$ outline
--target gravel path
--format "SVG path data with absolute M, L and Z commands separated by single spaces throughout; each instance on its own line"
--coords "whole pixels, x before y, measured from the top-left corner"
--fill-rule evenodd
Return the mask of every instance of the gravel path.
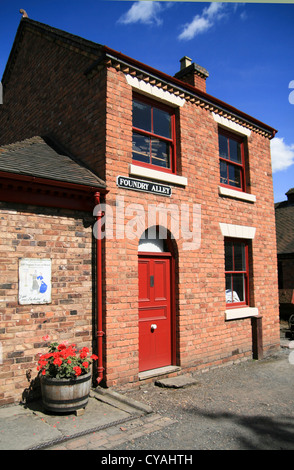
M 126 392 L 126 396 L 150 405 L 155 413 L 175 421 L 173 424 L 161 430 L 113 447 L 118 450 L 257 450 L 294 450 L 294 366 L 289 359 L 290 349 L 284 347 L 276 354 L 260 361 L 248 361 L 192 375 L 198 383 L 187 388 L 173 389 L 159 387 L 151 383 L 138 389 Z

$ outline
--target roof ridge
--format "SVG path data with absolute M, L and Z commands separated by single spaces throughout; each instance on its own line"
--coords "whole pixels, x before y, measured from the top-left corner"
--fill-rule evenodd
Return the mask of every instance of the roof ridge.
M 40 143 L 43 141 L 45 142 L 43 138 L 40 136 L 32 136 L 32 137 L 17 141 L 2 145 L 0 145 L 0 150 L 16 150 L 24 147 L 25 146 L 32 145 L 36 143 Z
M 68 39 L 80 44 L 82 47 L 82 45 L 87 46 L 94 49 L 99 49 L 103 46 L 99 43 L 86 39 L 81 36 L 77 35 L 56 27 L 48 25 L 48 24 L 37 21 L 30 18 L 21 18 L 21 23 L 27 23 L 40 29 L 42 29 L 50 33 L 55 34 L 61 36 L 66 39 Z

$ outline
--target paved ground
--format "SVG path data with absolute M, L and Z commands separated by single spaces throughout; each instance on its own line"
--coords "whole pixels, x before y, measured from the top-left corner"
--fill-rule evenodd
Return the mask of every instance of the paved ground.
M 139 418 L 152 413 L 152 409 L 147 405 L 130 400 L 114 391 L 99 389 L 91 390 L 89 400 L 85 409 L 65 414 L 56 414 L 48 412 L 44 409 L 41 399 L 25 405 L 17 405 L 0 408 L 0 450 L 35 450 L 59 447 L 71 449 L 78 448 L 84 443 L 83 436 L 87 436 L 89 448 L 91 448 L 90 442 L 92 436 L 99 436 L 99 444 L 109 437 L 109 443 L 113 443 L 113 436 L 117 427 L 122 432 L 124 426 L 134 420 L 133 427 L 137 421 L 139 426 Z M 105 436 L 101 442 L 101 436 Z M 157 418 L 153 417 L 150 421 Z
M 145 387 L 135 393 L 127 394 L 152 406 L 154 412 L 173 421 L 172 426 L 161 431 L 113 447 L 114 449 L 145 450 L 151 449 L 156 450 L 269 450 L 294 449 L 294 365 L 290 364 L 288 359 L 289 351 L 284 350 L 280 353 L 268 360 L 241 363 L 212 371 L 193 377 L 198 379 L 198 384 L 190 386 L 186 389 L 163 389 L 153 386 Z
M 292 350 L 285 346 L 279 353 L 261 361 L 248 361 L 189 376 L 195 379 L 196 383 L 185 388 L 164 388 L 151 384 L 138 390 L 129 391 L 124 395 L 129 399 L 151 406 L 153 412 L 131 421 L 82 438 L 73 440 L 54 449 L 88 449 L 122 451 L 156 450 L 167 451 L 214 450 L 294 450 L 294 365 L 289 357 Z
M 251 360 L 187 376 L 192 382 L 189 386 L 181 388 L 167 388 L 152 384 L 122 393 L 117 396 L 109 394 L 98 397 L 92 396 L 84 414 L 80 416 L 71 415 L 67 417 L 48 416 L 37 408 L 10 407 L 0 410 L 0 449 L 35 449 L 42 448 L 50 450 L 100 450 L 100 460 L 106 455 L 132 455 L 132 451 L 176 451 L 181 452 L 197 450 L 294 450 L 294 349 L 289 348 L 293 343 L 282 339 L 282 349 L 270 357 L 260 361 Z

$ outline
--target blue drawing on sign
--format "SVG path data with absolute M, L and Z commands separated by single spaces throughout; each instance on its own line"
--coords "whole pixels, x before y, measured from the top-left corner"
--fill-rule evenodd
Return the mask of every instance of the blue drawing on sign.
M 47 286 L 43 280 L 43 276 L 38 276 L 37 279 L 41 281 L 40 287 L 39 290 L 40 293 L 45 293 L 47 289 Z

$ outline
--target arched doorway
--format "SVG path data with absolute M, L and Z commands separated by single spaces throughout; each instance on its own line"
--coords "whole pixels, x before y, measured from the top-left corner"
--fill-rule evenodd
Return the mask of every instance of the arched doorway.
M 139 305 L 139 371 L 141 372 L 172 365 L 174 362 L 174 304 L 173 300 L 174 286 L 174 267 L 173 256 L 168 247 L 167 241 L 160 238 L 159 230 L 157 229 L 148 232 L 148 230 L 144 233 L 140 240 L 138 250 Z

